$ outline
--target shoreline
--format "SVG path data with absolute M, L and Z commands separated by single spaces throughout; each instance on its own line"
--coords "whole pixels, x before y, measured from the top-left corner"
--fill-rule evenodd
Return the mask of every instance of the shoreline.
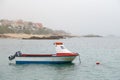
M 82 37 L 89 38 L 100 37 L 100 38 L 104 36 L 94 35 L 85 35 L 81 36 L 75 35 L 53 35 L 49 34 L 45 35 L 31 34 L 20 34 L 22 33 L 18 34 L 13 34 L 9 33 L 7 34 L 0 34 L 0 38 L 4 38 L 5 40 L 5 38 L 16 39 L 24 39 L 28 40 L 33 39 L 63 39 L 77 37 Z
M 51 34 L 44 35 L 40 35 L 26 34 L 12 34 L 8 33 L 10 34 L 0 34 L 0 38 L 5 38 L 18 39 L 29 39 L 27 40 L 32 39 L 64 39 L 68 37 L 69 38 L 74 37 L 76 36 L 68 35 L 49 35 Z

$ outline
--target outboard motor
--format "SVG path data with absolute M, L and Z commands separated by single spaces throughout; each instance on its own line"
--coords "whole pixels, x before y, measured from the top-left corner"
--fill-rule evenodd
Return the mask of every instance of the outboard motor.
M 13 60 L 15 57 L 15 55 L 11 55 L 7 58 L 9 58 L 9 60 Z
M 10 60 L 11 60 L 15 59 L 16 55 L 18 57 L 19 55 L 20 57 L 22 53 L 19 51 L 18 51 L 13 55 L 11 55 L 7 58 Z

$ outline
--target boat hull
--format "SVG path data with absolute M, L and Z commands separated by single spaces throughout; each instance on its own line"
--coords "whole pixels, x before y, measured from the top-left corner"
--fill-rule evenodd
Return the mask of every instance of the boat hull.
M 52 56 L 50 57 L 16 57 L 15 60 L 16 64 L 31 64 L 29 63 L 35 64 L 33 63 L 38 64 L 57 64 L 66 63 L 70 63 L 74 60 L 76 56 L 58 56 L 60 57 L 56 56 Z

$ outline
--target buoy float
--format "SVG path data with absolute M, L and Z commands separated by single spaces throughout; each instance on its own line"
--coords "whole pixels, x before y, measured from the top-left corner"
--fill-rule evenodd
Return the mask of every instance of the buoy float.
M 99 63 L 101 62 L 96 62 L 97 65 L 101 64 Z

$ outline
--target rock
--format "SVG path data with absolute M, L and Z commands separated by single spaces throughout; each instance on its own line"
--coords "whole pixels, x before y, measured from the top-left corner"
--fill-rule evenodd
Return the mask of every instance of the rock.
M 24 39 L 63 39 L 65 37 L 61 36 L 50 36 L 44 37 L 46 36 L 42 37 L 36 36 L 32 36 L 29 38 L 21 38 Z

